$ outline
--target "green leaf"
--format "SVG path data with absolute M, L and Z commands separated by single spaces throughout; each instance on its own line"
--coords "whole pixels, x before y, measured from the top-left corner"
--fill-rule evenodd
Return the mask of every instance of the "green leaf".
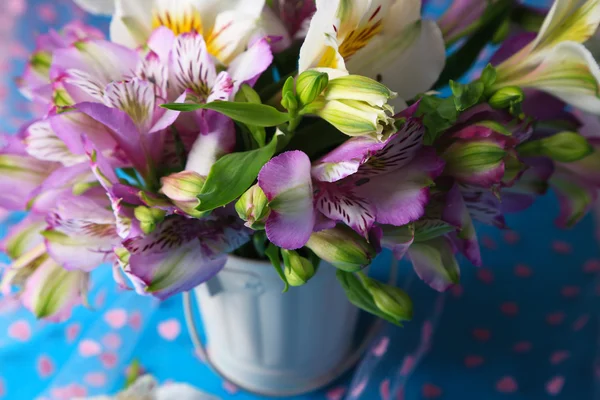
M 262 104 L 261 98 L 255 90 L 247 84 L 242 84 L 240 88 L 240 92 L 243 93 L 243 94 L 245 98 L 248 103 L 258 104 Z
M 229 117 L 236 121 L 241 122 L 247 125 L 251 125 L 261 127 L 267 127 L 276 126 L 288 122 L 290 118 L 287 113 L 283 113 L 272 107 L 267 105 L 261 104 L 238 102 L 216 101 L 211 103 L 203 104 L 173 103 L 161 105 L 164 108 L 177 111 L 192 111 L 202 109 L 207 109 L 216 111 Z
M 479 103 L 483 95 L 485 87 L 483 83 L 478 81 L 465 85 L 459 83 L 451 80 L 449 84 L 454 95 L 454 103 L 458 111 L 464 111 Z
M 267 146 L 254 150 L 243 152 L 230 153 L 222 157 L 212 166 L 201 192 L 198 196 L 200 203 L 196 210 L 200 211 L 209 211 L 227 204 L 233 201 L 243 194 L 255 181 L 263 165 L 269 161 L 274 154 L 276 150 L 278 140 L 276 135 Z
M 430 240 L 454 231 L 457 231 L 455 227 L 442 220 L 436 219 L 422 219 L 415 222 L 414 225 L 415 230 L 414 235 L 414 242 L 421 242 Z
M 454 125 L 458 117 L 458 113 L 453 98 L 451 97 L 444 99 L 433 96 L 422 96 L 416 115 L 422 119 L 426 129 L 426 133 L 424 141 L 426 145 L 432 145 L 442 132 Z
M 286 278 L 283 270 L 281 264 L 280 255 L 279 257 L 280 250 L 278 247 L 271 243 L 266 250 L 265 254 L 270 260 L 273 266 L 281 279 L 284 283 L 284 288 L 282 292 L 284 293 L 289 290 L 289 285 Z
M 524 156 L 545 156 L 550 158 L 555 161 L 567 163 L 578 161 L 588 156 L 594 152 L 594 148 L 584 137 L 577 133 L 573 132 L 561 132 L 552 136 L 537 140 L 525 142 L 517 147 L 519 155 Z
M 403 325 L 378 309 L 370 293 L 366 289 L 354 273 L 348 272 L 341 270 L 336 270 L 336 276 L 345 292 L 348 299 L 352 304 L 361 309 L 381 318 L 398 326 L 403 326 Z

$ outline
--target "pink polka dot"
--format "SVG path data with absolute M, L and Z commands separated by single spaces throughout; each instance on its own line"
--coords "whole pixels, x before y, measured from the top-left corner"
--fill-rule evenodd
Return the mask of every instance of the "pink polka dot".
M 580 293 L 581 289 L 577 286 L 569 285 L 571 286 L 566 286 L 561 289 L 561 295 L 566 298 L 572 298 L 577 297 Z
M 486 284 L 492 284 L 494 280 L 494 276 L 493 272 L 489 269 L 482 268 L 477 271 L 477 278 L 481 281 Z
M 546 383 L 546 390 L 549 394 L 554 396 L 559 395 L 562 390 L 563 387 L 565 382 L 565 378 L 561 376 L 556 376 Z
M 367 386 L 368 380 L 366 377 L 365 379 L 361 380 L 358 384 L 354 385 L 350 390 L 350 397 L 353 398 L 358 398 L 364 391 Z
M 579 317 L 573 324 L 573 330 L 577 332 L 577 331 L 581 331 L 587 324 L 589 321 L 590 317 L 588 314 L 584 314 Z
M 120 347 L 122 343 L 121 338 L 118 333 L 113 332 L 111 332 L 107 334 L 102 338 L 102 344 L 107 348 L 112 350 L 116 350 Z
M 556 253 L 561 254 L 568 254 L 572 252 L 572 245 L 564 241 L 557 240 L 552 243 L 552 248 Z
M 498 392 L 505 393 L 513 393 L 517 391 L 518 389 L 518 385 L 516 381 L 513 377 L 507 376 L 506 376 L 502 378 L 496 383 L 496 389 Z
M 14 339 L 22 342 L 26 342 L 30 340 L 31 336 L 31 328 L 29 323 L 25 320 L 17 320 L 11 324 L 8 328 L 8 336 Z
M 562 312 L 554 312 L 556 313 L 551 313 L 546 316 L 546 322 L 551 325 L 559 325 L 563 322 L 565 318 L 565 314 Z
M 500 307 L 502 313 L 508 316 L 514 316 L 518 314 L 519 310 L 517 303 L 513 302 L 504 302 Z
M 381 400 L 389 400 L 390 398 L 390 379 L 386 379 L 381 382 L 379 389 Z
M 480 356 L 476 355 L 470 355 L 466 357 L 465 358 L 464 363 L 467 368 L 473 368 L 481 366 L 484 362 L 484 358 Z
M 430 383 L 427 383 L 423 385 L 422 390 L 422 394 L 423 398 L 427 399 L 431 399 L 438 398 L 442 395 L 442 389 L 435 385 Z
M 345 394 L 347 390 L 343 387 L 338 386 L 327 391 L 326 396 L 327 400 L 341 400 Z
M 107 324 L 114 329 L 119 329 L 125 326 L 127 322 L 127 318 L 128 318 L 126 310 L 121 308 L 112 309 L 107 311 L 104 315 L 104 319 Z
M 105 385 L 106 385 L 107 377 L 106 379 L 106 374 L 102 372 L 92 372 L 94 373 L 89 373 L 84 376 L 84 380 L 88 385 L 96 387 L 101 387 Z
M 134 311 L 130 313 L 129 320 L 129 324 L 134 330 L 138 330 L 141 328 L 142 322 L 142 317 L 140 312 L 138 311 Z
M 239 388 L 235 385 L 232 383 L 228 381 L 223 381 L 223 385 L 222 383 L 223 388 L 227 393 L 231 395 L 236 394 L 239 390 Z
M 515 266 L 514 272 L 517 277 L 523 278 L 527 278 L 532 276 L 533 272 L 530 267 L 527 266 L 523 264 L 519 264 Z
M 6 388 L 3 380 L 1 378 L 0 381 L 0 397 L 4 397 L 6 394 Z
M 65 332 L 67 343 L 71 343 L 75 341 L 81 330 L 81 327 L 79 323 L 74 323 L 67 326 Z
M 181 327 L 180 322 L 176 319 L 168 319 L 158 324 L 158 332 L 161 337 L 166 340 L 171 341 L 175 340 L 179 335 L 181 331 Z
M 385 336 L 380 339 L 380 340 L 376 346 L 372 349 L 373 354 L 379 357 L 383 356 L 386 352 L 388 348 L 389 342 L 389 337 Z
M 513 351 L 517 353 L 525 353 L 531 351 L 532 347 L 532 343 L 527 341 L 521 341 L 516 343 L 513 347 Z
M 474 338 L 478 341 L 484 342 L 488 341 L 491 337 L 491 332 L 487 329 L 478 328 L 473 330 L 473 334 Z
M 46 378 L 53 374 L 55 370 L 54 364 L 50 358 L 46 355 L 42 355 L 38 358 L 37 363 L 37 367 L 38 375 L 42 378 Z
M 111 352 L 103 352 L 99 357 L 101 362 L 105 368 L 110 369 L 116 366 L 117 362 L 118 362 L 118 358 L 116 354 Z
M 600 272 L 600 260 L 594 259 L 592 259 L 585 262 L 583 267 L 583 271 L 586 273 L 595 273 Z
M 94 301 L 94 304 L 96 308 L 102 308 L 105 302 L 106 296 L 106 290 L 102 289 L 97 294 Z
M 569 358 L 571 354 L 570 352 L 565 350 L 560 350 L 562 351 L 557 351 L 553 353 L 550 357 L 550 363 L 553 365 L 557 365 L 561 363 Z
M 513 231 L 506 231 L 503 236 L 505 242 L 509 244 L 514 244 L 518 243 L 520 239 L 520 235 L 517 232 Z
M 87 391 L 84 387 L 77 384 L 71 384 L 64 387 L 56 387 L 51 390 L 52 397 L 58 400 L 69 400 L 75 397 L 84 397 L 87 395 Z
M 88 339 L 84 339 L 79 343 L 78 348 L 79 354 L 83 357 L 91 357 L 96 356 L 100 354 L 102 350 L 100 344 L 94 340 Z
M 497 244 L 494 239 L 487 235 L 483 235 L 481 239 L 482 246 L 488 249 L 494 250 L 497 249 Z
M 51 23 L 55 22 L 57 18 L 57 14 L 55 8 L 50 4 L 43 4 L 38 7 L 38 14 L 41 20 L 47 23 Z
M 400 374 L 403 375 L 408 375 L 413 369 L 415 364 L 415 360 L 413 356 L 409 355 L 405 356 L 400 370 Z
M 451 296 L 458 298 L 463 296 L 464 290 L 462 286 L 460 285 L 455 285 L 450 288 L 450 293 L 453 295 Z

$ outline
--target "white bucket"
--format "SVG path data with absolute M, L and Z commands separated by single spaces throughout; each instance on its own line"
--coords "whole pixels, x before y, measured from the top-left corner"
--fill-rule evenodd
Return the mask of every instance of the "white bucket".
M 282 293 L 283 284 L 270 263 L 230 256 L 225 267 L 216 277 L 195 289 L 207 340 L 206 355 L 213 368 L 228 380 L 246 390 L 270 396 L 287 396 L 308 392 L 328 384 L 344 372 L 357 357 L 357 350 L 350 358 L 359 310 L 348 301 L 342 288 L 336 280 L 334 267 L 322 262 L 317 274 L 303 287 L 293 287 L 286 293 Z M 195 327 L 191 324 L 192 337 L 196 336 Z M 188 305 L 188 326 L 192 320 Z

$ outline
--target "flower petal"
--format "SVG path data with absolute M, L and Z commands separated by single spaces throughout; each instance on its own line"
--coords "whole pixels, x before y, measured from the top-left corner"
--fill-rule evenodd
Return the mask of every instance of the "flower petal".
M 127 113 L 137 127 L 140 133 L 144 134 L 149 132 L 152 124 L 156 102 L 153 83 L 135 78 L 127 81 L 115 82 L 110 83 L 106 88 L 103 98 L 104 103 L 109 107 L 119 109 Z
M 408 225 L 399 227 L 391 226 L 383 226 L 383 236 L 382 243 L 384 247 L 390 249 L 397 260 L 402 260 L 414 241 L 414 228 Z
M 422 217 L 425 211 L 425 206 L 429 200 L 429 188 L 433 178 L 437 177 L 442 171 L 444 164 L 432 148 L 424 148 L 409 165 L 392 173 L 382 174 L 359 180 L 355 182 L 357 195 L 369 201 L 376 209 L 376 219 L 378 223 L 400 226 L 405 225 Z
M 39 318 L 44 318 L 54 322 L 62 322 L 70 317 L 72 308 L 76 305 L 82 303 L 83 299 L 82 295 L 87 289 L 89 277 L 88 274 L 81 271 L 68 271 L 59 266 L 53 259 L 48 259 L 39 266 L 27 280 L 21 298 L 24 306 L 32 312 Z
M 86 11 L 95 14 L 108 15 L 112 15 L 115 9 L 114 0 L 73 0 L 77 5 Z
M 124 245 L 130 253 L 129 265 L 125 267 L 125 272 L 130 278 L 140 294 L 151 294 L 162 299 L 183 291 L 187 291 L 211 278 L 225 265 L 226 253 L 240 246 L 249 239 L 248 231 L 241 224 L 231 224 L 228 218 L 217 220 L 202 220 L 171 216 L 159 225 L 155 231 L 149 235 L 125 240 Z
M 208 45 L 208 51 L 224 65 L 228 65 L 243 51 L 251 33 L 257 26 L 258 20 L 258 16 L 248 15 L 232 9 L 221 12 L 217 15 L 212 29 L 210 34 L 206 35 L 206 41 Z
M 351 184 L 342 185 L 336 184 L 320 184 L 319 191 L 315 199 L 316 208 L 327 218 L 338 222 L 342 221 L 358 233 L 367 238 L 370 230 L 374 223 L 376 214 L 374 207 L 370 203 L 353 192 L 353 188 Z
M 191 32 L 182 34 L 176 38 L 172 54 L 172 59 L 170 71 L 172 85 L 172 90 L 178 95 L 188 89 L 192 90 L 196 96 L 203 99 L 207 99 L 216 80 L 217 76 L 215 64 L 208 50 L 203 36 L 195 32 Z
M 443 237 L 439 237 L 426 242 L 413 243 L 408 252 L 415 271 L 422 280 L 434 289 L 441 292 L 445 291 L 452 286 L 458 283 L 460 278 L 460 272 L 458 264 L 454 256 L 452 248 L 447 239 Z
M 17 224 L 11 227 L 7 235 L 0 242 L 0 251 L 4 252 L 12 259 L 16 259 L 39 244 L 43 242 L 43 238 L 39 233 L 46 228 L 46 223 L 44 218 L 41 214 L 30 213 L 27 217 Z
M 253 87 L 262 73 L 271 65 L 273 58 L 270 46 L 266 39 L 263 38 L 256 41 L 244 52 L 235 58 L 231 63 L 228 69 L 229 74 L 233 80 L 234 84 L 233 92 L 236 93 L 242 83 L 246 83 Z
M 203 176 L 207 176 L 213 164 L 222 156 L 229 153 L 234 150 L 236 138 L 235 135 L 235 126 L 232 120 L 222 114 L 212 113 L 206 113 L 207 127 L 206 132 L 201 132 L 192 147 L 188 155 L 187 162 L 185 170 L 193 171 Z
M 132 48 L 137 48 L 145 44 L 150 36 L 152 31 L 152 16 L 153 8 L 148 6 L 147 0 L 114 0 L 115 4 L 115 12 L 110 27 L 110 33 L 111 41 Z
M 458 185 L 455 184 L 448 193 L 446 199 L 446 203 L 442 215 L 443 220 L 458 228 L 459 232 L 451 234 L 451 238 L 461 252 L 476 266 L 482 266 L 482 260 L 477 235 L 472 219 L 459 188 Z
M 270 202 L 271 212 L 266 222 L 266 230 L 267 236 L 271 242 L 280 247 L 292 250 L 304 246 L 312 233 L 315 223 L 315 217 L 310 169 L 311 169 L 310 160 L 307 155 L 300 151 L 288 151 L 273 158 L 262 168 L 258 176 L 258 183 Z
M 26 131 L 26 136 L 24 140 L 29 154 L 39 160 L 58 162 L 68 166 L 82 162 L 86 159 L 85 155 L 79 154 L 73 154 L 66 145 L 57 135 L 52 128 L 49 120 L 40 120 L 30 125 Z
M 370 156 L 383 148 L 385 144 L 370 137 L 364 136 L 351 138 L 317 161 L 314 165 L 311 172 L 313 177 L 318 180 L 324 182 L 335 182 L 340 180 L 357 172 L 360 166 L 369 159 Z
M 463 198 L 472 217 L 473 218 L 486 224 L 495 226 L 499 228 L 505 228 L 506 226 L 505 220 L 501 210 L 501 201 L 488 189 L 484 189 L 479 187 L 466 185 L 461 185 L 460 187 Z
M 555 223 L 562 228 L 569 228 L 573 226 L 583 218 L 588 213 L 598 197 L 598 189 L 582 181 L 572 174 L 560 172 L 556 172 L 552 177 L 550 181 L 551 186 L 555 189 L 560 205 L 560 214 Z

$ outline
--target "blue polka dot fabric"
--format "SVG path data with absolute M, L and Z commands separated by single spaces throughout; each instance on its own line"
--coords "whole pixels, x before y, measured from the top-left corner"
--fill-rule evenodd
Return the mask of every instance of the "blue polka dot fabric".
M 596 223 L 590 215 L 574 229 L 567 231 L 556 228 L 553 221 L 558 212 L 558 201 L 550 193 L 525 212 L 508 217 L 509 229 L 502 231 L 486 226 L 477 226 L 482 245 L 484 268 L 475 268 L 463 259 L 461 284 L 446 293 L 434 292 L 417 278 L 408 264 L 399 264 L 399 284 L 409 292 L 415 304 L 415 318 L 403 328 L 385 326 L 353 371 L 323 390 L 295 399 L 472 400 L 584 400 L 600 398 L 598 357 L 600 282 L 600 260 Z M 162 302 L 117 289 L 109 268 L 100 268 L 93 274 L 90 300 L 93 310 L 78 307 L 68 322 L 55 324 L 38 321 L 9 298 L 0 298 L 0 399 L 64 399 L 118 392 L 122 388 L 134 362 L 162 383 L 173 381 L 189 383 L 216 397 L 245 400 L 258 399 L 222 379 L 195 352 L 185 325 L 180 295 Z M 0 66 L 0 129 L 13 133 L 29 117 L 33 106 L 18 94 L 12 78 L 19 75 L 39 33 L 77 19 L 90 23 L 106 31 L 109 20 L 87 16 L 68 0 L 3 0 L 0 5 Z M 22 214 L 0 215 L 0 235 L 22 218 Z M 376 260 L 375 272 L 385 275 L 392 263 L 390 255 L 384 254 Z M 448 1 L 430 0 L 427 4 L 427 16 L 440 15 Z M 488 48 L 477 67 L 484 66 L 494 49 Z

